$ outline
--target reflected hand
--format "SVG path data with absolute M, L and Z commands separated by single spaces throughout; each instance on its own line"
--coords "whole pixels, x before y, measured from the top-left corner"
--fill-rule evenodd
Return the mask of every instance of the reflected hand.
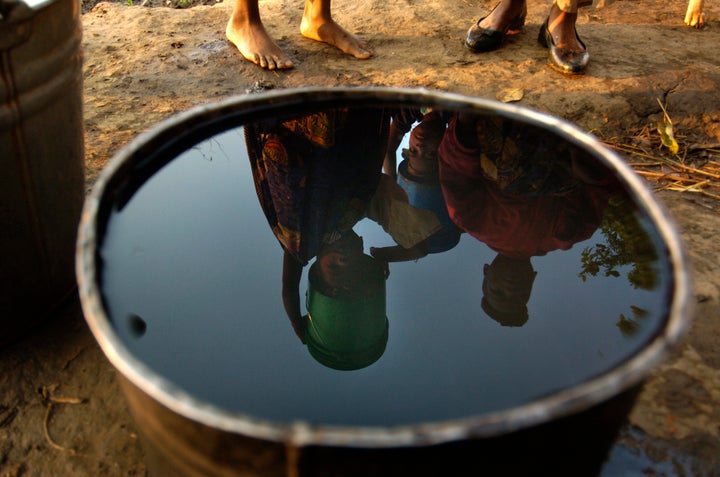
M 388 247 L 370 248 L 370 253 L 375 259 L 385 263 L 392 262 L 410 261 L 420 259 L 428 254 L 427 243 L 424 241 L 408 249 L 406 249 L 398 245 Z
M 387 153 L 384 159 L 382 171 L 384 174 L 389 175 L 395 182 L 397 179 L 397 173 L 396 156 L 394 151 Z
M 308 315 L 299 316 L 299 315 L 294 318 L 290 320 L 295 333 L 303 344 L 306 344 L 305 338 L 307 326 L 308 319 Z
M 371 256 L 377 260 L 381 266 L 383 270 L 384 276 L 387 280 L 390 274 L 389 263 L 384 253 L 383 253 L 388 247 L 377 248 L 375 247 L 370 247 L 370 252 Z

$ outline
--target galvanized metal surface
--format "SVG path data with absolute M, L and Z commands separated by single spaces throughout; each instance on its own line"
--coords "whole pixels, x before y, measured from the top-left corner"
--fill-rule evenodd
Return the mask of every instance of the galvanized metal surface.
M 74 247 L 84 193 L 84 146 L 82 104 L 82 65 L 80 7 L 78 0 L 58 0 L 31 7 L 22 2 L 2 0 L 0 5 L 0 143 L 0 248 L 2 255 L 0 278 L 0 317 L 0 346 L 32 326 L 75 289 L 74 265 Z

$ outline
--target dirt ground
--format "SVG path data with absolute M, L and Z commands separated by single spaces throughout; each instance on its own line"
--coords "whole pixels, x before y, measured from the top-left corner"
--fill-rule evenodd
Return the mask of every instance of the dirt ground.
M 644 174 L 655 188 L 680 229 L 692 269 L 696 314 L 694 323 L 676 350 L 649 380 L 612 454 L 621 463 L 608 466 L 602 475 L 720 476 L 720 255 L 715 241 L 720 235 L 720 204 L 717 167 L 720 151 L 720 2 L 706 1 L 707 26 L 699 31 L 682 25 L 686 3 L 679 1 L 619 0 L 607 8 L 581 11 L 578 29 L 592 55 L 587 75 L 567 78 L 546 65 L 547 52 L 536 44 L 537 31 L 549 8 L 548 1 L 530 0 L 526 28 L 498 51 L 477 56 L 461 46 L 468 27 L 491 9 L 496 0 L 335 0 L 333 13 L 338 22 L 367 38 L 376 55 L 365 61 L 348 58 L 328 46 L 304 39 L 298 33 L 303 4 L 300 0 L 262 0 L 260 6 L 267 28 L 296 63 L 296 69 L 280 72 L 264 71 L 242 59 L 224 37 L 225 25 L 233 4 L 224 2 L 176 9 L 155 1 L 83 4 L 87 189 L 111 156 L 135 136 L 173 113 L 253 89 L 340 85 L 422 87 L 489 98 L 502 98 L 507 90 L 523 91 L 519 104 L 568 119 L 620 150 Z M 113 371 L 84 323 L 77 300 L 71 300 L 46 324 L 15 345 L 0 351 L 0 476 L 118 476 L 147 474 L 143 452 Z M 665 106 L 680 146 L 679 159 L 689 173 L 682 175 L 661 160 L 668 157 L 653 126 L 662 116 L 661 103 Z

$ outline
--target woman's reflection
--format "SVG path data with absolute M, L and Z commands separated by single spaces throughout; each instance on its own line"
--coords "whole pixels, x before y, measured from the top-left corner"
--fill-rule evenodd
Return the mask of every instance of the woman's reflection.
M 410 206 L 401 190 L 381 171 L 388 140 L 389 112 L 377 109 L 338 109 L 308 115 L 285 121 L 266 121 L 245 126 L 246 141 L 257 194 L 266 217 L 283 250 L 282 296 L 285 310 L 298 337 L 323 364 L 339 369 L 355 369 L 369 365 L 381 355 L 387 339 L 387 319 L 384 314 L 384 282 L 388 272 L 381 263 L 364 253 L 363 239 L 353 231 L 353 225 L 366 216 L 379 222 L 397 242 L 411 247 L 434 232 L 440 226 L 433 214 Z M 299 286 L 303 268 L 315 257 L 309 276 L 308 315 L 301 315 Z M 377 296 L 376 278 L 379 274 L 382 283 L 381 298 Z M 319 304 L 313 317 L 312 304 Z M 379 319 L 377 326 L 364 326 Z M 382 305 L 382 312 L 377 309 L 378 299 Z M 357 307 L 365 309 L 366 313 L 358 312 Z
M 406 248 L 399 245 L 369 249 L 374 258 L 386 262 L 392 262 L 414 260 L 424 257 L 429 253 L 439 253 L 447 251 L 456 246 L 460 239 L 460 231 L 449 217 L 440 186 L 438 172 L 437 150 L 447 126 L 446 114 L 433 110 L 425 111 L 419 110 L 404 110 L 394 116 L 391 124 L 389 146 L 383 166 L 385 173 L 394 178 L 405 193 L 408 201 L 412 206 L 432 212 L 437 218 L 441 226 L 438 230 L 412 248 Z M 396 165 L 396 153 L 403 135 L 412 128 L 407 149 L 402 150 L 402 160 L 398 169 Z M 413 122 L 419 123 L 412 127 Z
M 535 278 L 530 258 L 544 255 L 553 250 L 567 250 L 576 243 L 590 238 L 599 225 L 608 200 L 618 189 L 613 175 L 590 158 L 583 157 L 578 149 L 544 131 L 497 116 L 484 116 L 459 113 L 451 120 L 439 148 L 439 174 L 450 217 L 459 227 L 497 252 L 497 256 L 484 270 L 482 307 L 491 318 L 506 326 L 522 326 L 528 319 L 527 305 Z

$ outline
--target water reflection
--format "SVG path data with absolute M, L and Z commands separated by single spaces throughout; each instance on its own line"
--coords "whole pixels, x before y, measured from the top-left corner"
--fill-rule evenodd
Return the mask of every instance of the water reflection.
M 612 173 L 583 149 L 539 128 L 498 116 L 415 106 L 411 108 L 332 108 L 241 124 L 173 149 L 170 155 L 151 159 L 116 193 L 101 247 L 103 294 L 108 311 L 123 340 L 148 366 L 189 392 L 218 406 L 265 419 L 335 425 L 393 425 L 461 418 L 518 405 L 605 372 L 641 349 L 665 316 L 670 281 L 667 261 L 656 231 Z
M 417 260 L 429 254 L 446 252 L 457 245 L 464 231 L 496 252 L 494 259 L 483 267 L 481 310 L 503 326 L 524 326 L 529 318 L 527 305 L 537 276 L 530 259 L 588 240 L 598 230 L 610 202 L 623 203 L 621 185 L 613 174 L 578 147 L 560 141 L 543 130 L 500 117 L 420 108 L 388 110 L 333 109 L 282 121 L 271 120 L 244 127 L 249 159 L 259 202 L 271 228 L 283 249 L 282 295 L 284 308 L 296 334 L 318 361 L 336 369 L 357 369 L 373 363 L 383 354 L 388 337 L 384 282 L 374 277 L 389 276 L 391 262 Z M 369 248 L 371 256 L 364 254 L 363 240 L 352 228 L 365 216 L 377 221 L 392 238 L 395 245 Z M 583 280 L 597 272 L 609 246 L 600 244 L 583 252 Z M 633 272 L 654 282 L 652 269 L 646 266 L 657 257 L 646 238 L 643 253 L 624 253 L 625 257 L 646 273 Z M 317 258 L 309 272 L 308 314 L 302 315 L 299 286 L 303 268 L 313 258 Z M 638 322 L 621 315 L 617 325 L 626 336 L 635 332 Z M 408 147 L 402 149 L 402 161 L 398 169 L 395 154 L 409 131 Z M 616 248 L 627 248 L 623 236 L 610 241 Z M 605 276 L 618 276 L 616 270 L 607 270 Z M 636 316 L 645 310 L 632 306 Z M 612 235 L 605 221 L 605 236 Z
M 311 114 L 285 121 L 267 121 L 246 126 L 245 133 L 250 164 L 259 201 L 270 227 L 283 248 L 282 295 L 285 310 L 296 334 L 320 362 L 336 369 L 359 369 L 377 360 L 384 350 L 388 335 L 384 306 L 383 269 L 373 258 L 363 254 L 363 241 L 352 229 L 361 218 L 369 215 L 381 220 L 386 219 L 381 201 L 394 199 L 378 192 L 381 175 L 381 167 L 387 143 L 389 117 L 383 110 L 356 110 L 338 109 Z M 299 288 L 303 266 L 316 257 L 311 273 L 307 316 L 301 313 Z
M 528 319 L 527 305 L 537 273 L 532 268 L 531 257 L 542 256 L 553 250 L 568 250 L 576 243 L 589 239 L 598 227 L 609 199 L 620 191 L 619 183 L 609 171 L 599 167 L 584 153 L 571 145 L 561 143 L 543 131 L 500 118 L 462 113 L 453 117 L 439 147 L 439 174 L 450 217 L 463 230 L 495 251 L 497 255 L 484 269 L 482 309 L 493 319 L 506 326 L 523 326 Z
M 439 253 L 447 251 L 456 246 L 460 239 L 460 232 L 449 216 L 440 186 L 438 171 L 438 148 L 447 127 L 447 113 L 424 109 L 404 109 L 395 114 L 392 120 L 388 147 L 383 165 L 384 172 L 397 181 L 407 197 L 408 203 L 414 207 L 431 212 L 441 225 L 433 234 L 411 247 L 396 245 L 384 247 L 374 247 L 369 250 L 373 256 L 385 262 L 394 262 L 419 259 L 430 253 Z M 402 149 L 402 160 L 398 169 L 396 161 L 396 154 L 403 137 L 411 130 L 407 148 Z

